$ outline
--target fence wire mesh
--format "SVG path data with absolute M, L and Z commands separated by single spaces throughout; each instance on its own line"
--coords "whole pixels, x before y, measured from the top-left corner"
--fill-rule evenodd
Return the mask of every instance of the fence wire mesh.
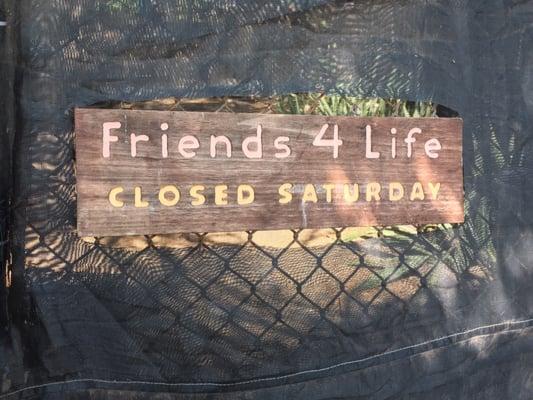
M 430 303 L 439 304 L 443 293 L 467 277 L 472 285 L 482 286 L 490 276 L 491 250 L 489 236 L 481 253 L 469 254 L 471 246 L 464 227 L 452 226 L 348 228 L 262 232 L 202 233 L 104 238 L 77 238 L 73 229 L 74 185 L 74 160 L 68 156 L 57 158 L 57 154 L 71 154 L 73 136 L 49 136 L 47 153 L 52 154 L 57 165 L 42 164 L 38 169 L 43 175 L 53 171 L 54 185 L 48 175 L 39 189 L 47 192 L 47 200 L 39 211 L 40 216 L 53 209 L 54 216 L 29 225 L 26 237 L 26 260 L 37 284 L 39 313 L 55 313 L 54 325 L 44 327 L 55 341 L 72 327 L 70 318 L 80 314 L 80 307 L 91 321 L 77 337 L 78 343 L 61 343 L 62 352 L 51 354 L 65 369 L 71 362 L 65 348 L 87 346 L 91 351 L 84 351 L 84 365 L 90 369 L 109 368 L 119 362 L 114 355 L 121 352 L 133 358 L 131 365 L 119 368 L 125 376 L 130 376 L 133 363 L 144 379 L 199 382 L 242 380 L 320 367 L 327 361 L 344 360 L 347 352 L 367 355 L 386 351 L 389 347 L 387 336 L 400 327 L 413 331 L 413 339 L 406 335 L 404 344 L 408 344 L 421 334 L 416 330 L 436 330 L 442 317 L 435 308 L 431 313 L 432 327 L 416 321 Z M 432 105 L 380 100 L 359 101 L 345 96 L 295 95 L 266 99 L 238 99 L 232 98 L 185 100 L 171 99 L 138 103 L 106 103 L 98 106 L 140 109 L 145 108 L 189 111 L 342 113 L 356 115 L 436 115 L 437 107 Z M 88 345 L 96 334 L 104 344 L 97 348 Z

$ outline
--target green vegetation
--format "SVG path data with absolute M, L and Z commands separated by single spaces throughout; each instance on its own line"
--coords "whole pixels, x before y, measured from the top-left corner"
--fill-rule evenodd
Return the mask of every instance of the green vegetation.
M 119 12 L 129 11 L 138 12 L 140 9 L 140 0 L 107 0 L 98 4 L 98 9 L 102 11 L 106 11 L 114 13 Z
M 335 95 L 313 94 L 291 94 L 284 96 L 280 96 L 277 103 L 276 112 L 291 114 L 345 115 L 386 117 L 394 116 L 401 117 L 432 117 L 436 116 L 436 106 L 428 102 L 412 102 L 399 100 L 375 98 L 376 99 L 362 99 L 354 97 Z

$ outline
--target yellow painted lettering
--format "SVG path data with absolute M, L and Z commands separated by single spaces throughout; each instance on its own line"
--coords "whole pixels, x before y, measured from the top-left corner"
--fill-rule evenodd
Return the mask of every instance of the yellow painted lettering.
M 418 200 L 424 200 L 425 196 L 422 184 L 419 182 L 415 182 L 412 188 L 410 199 L 411 201 Z
M 287 183 L 283 184 L 279 187 L 278 192 L 280 196 L 279 203 L 282 204 L 287 204 L 291 202 L 293 197 L 291 191 L 291 190 L 293 186 L 291 183 Z
M 180 194 L 179 190 L 175 186 L 171 185 L 163 187 L 162 187 L 159 192 L 159 200 L 162 205 L 165 206 L 169 207 L 174 206 L 179 203 L 180 198 Z M 167 199 L 167 194 L 170 194 L 172 197 L 172 199 Z
M 432 182 L 428 182 L 429 191 L 430 191 L 432 198 L 432 200 L 437 200 L 438 194 L 440 190 L 441 184 L 439 183 L 433 184 Z
M 136 208 L 145 208 L 149 206 L 148 202 L 143 200 L 142 197 L 142 191 L 141 187 L 135 187 L 134 192 L 135 196 L 135 203 L 134 203 Z
M 348 184 L 344 184 L 343 187 L 343 195 L 345 203 L 350 204 L 355 202 L 358 201 L 359 197 L 359 185 L 354 183 L 352 188 L 349 187 L 353 185 Z
M 331 203 L 333 200 L 333 190 L 335 189 L 335 185 L 333 184 L 324 184 L 322 186 L 326 192 L 326 201 L 327 203 Z
M 203 192 L 205 190 L 205 186 L 201 185 L 193 185 L 190 190 L 190 194 L 193 199 L 191 202 L 192 207 L 193 206 L 199 206 L 205 204 L 206 200 L 205 196 L 201 193 L 199 192 Z
M 124 206 L 124 202 L 119 200 L 118 200 L 117 196 L 125 190 L 121 187 L 115 187 L 110 191 L 109 196 L 109 201 L 112 206 L 116 208 L 120 208 Z
M 237 194 L 237 203 L 240 205 L 247 205 L 253 203 L 255 199 L 255 195 L 253 187 L 249 185 L 241 185 L 238 187 Z
M 366 201 L 369 202 L 373 200 L 377 201 L 381 201 L 380 200 L 381 185 L 379 183 L 375 182 L 369 182 L 366 188 Z
M 312 202 L 317 203 L 318 201 L 317 193 L 313 184 L 307 184 L 305 187 L 302 199 L 303 202 Z
M 389 185 L 389 200 L 393 202 L 398 201 L 402 199 L 405 193 L 404 188 L 402 184 L 398 182 L 390 182 Z
M 228 186 L 226 185 L 219 185 L 215 186 L 215 204 L 218 205 L 227 205 L 228 203 L 227 196 L 227 192 Z

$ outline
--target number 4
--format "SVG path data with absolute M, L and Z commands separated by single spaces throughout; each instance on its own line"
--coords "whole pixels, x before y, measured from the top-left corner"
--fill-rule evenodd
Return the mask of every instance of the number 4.
M 318 135 L 314 138 L 313 145 L 316 146 L 329 147 L 329 146 L 333 147 L 333 157 L 334 159 L 338 158 L 339 152 L 339 148 L 343 143 L 343 141 L 339 139 L 338 130 L 338 125 L 335 123 L 334 128 L 333 139 L 325 139 L 323 138 L 325 134 L 329 127 L 329 124 L 325 124 L 321 129 Z

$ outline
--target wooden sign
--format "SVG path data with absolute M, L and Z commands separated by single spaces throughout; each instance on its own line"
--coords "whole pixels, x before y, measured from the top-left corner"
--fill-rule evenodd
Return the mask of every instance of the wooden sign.
M 463 222 L 462 120 L 453 118 L 373 118 L 256 114 L 77 109 L 75 114 L 76 134 L 78 212 L 78 231 L 81 236 L 100 236 L 275 229 Z

